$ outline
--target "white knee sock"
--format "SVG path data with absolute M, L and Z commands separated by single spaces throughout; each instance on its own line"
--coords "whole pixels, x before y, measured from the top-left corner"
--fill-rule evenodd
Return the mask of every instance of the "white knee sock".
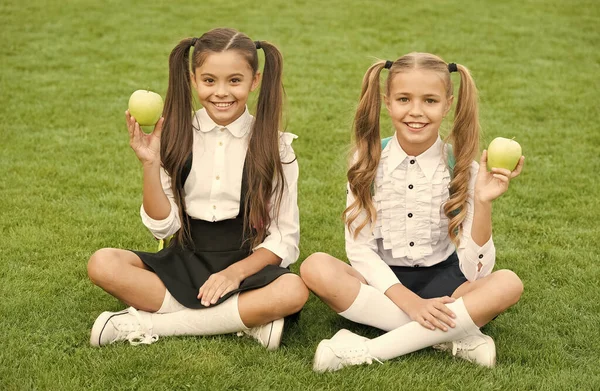
M 166 288 L 165 292 L 165 296 L 162 304 L 160 308 L 156 313 L 159 314 L 163 314 L 175 312 L 185 309 L 186 307 L 179 303 L 170 293 Z
M 243 323 L 240 316 L 238 308 L 238 293 L 222 303 L 212 308 L 200 309 L 192 309 L 186 308 L 182 310 L 175 312 L 163 314 L 138 311 L 151 330 L 151 333 L 161 336 L 192 335 L 215 335 L 232 333 L 249 329 Z
M 369 285 L 361 284 L 359 292 L 355 300 L 348 309 L 338 314 L 349 320 L 381 329 L 387 331 L 393 330 L 412 321 L 410 317 L 404 312 L 390 299 L 381 292 Z
M 482 335 L 478 328 L 475 324 L 468 313 L 461 297 L 454 302 L 446 305 L 457 315 L 454 319 L 456 326 L 445 332 L 439 329 L 431 330 L 424 327 L 416 321 L 411 322 L 377 338 L 367 341 L 365 341 L 371 355 L 381 360 L 387 360 L 425 348 L 440 343 L 453 341 L 471 335 Z

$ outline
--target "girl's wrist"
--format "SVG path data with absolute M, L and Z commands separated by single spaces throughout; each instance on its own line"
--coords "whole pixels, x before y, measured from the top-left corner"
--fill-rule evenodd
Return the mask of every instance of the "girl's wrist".
M 492 203 L 493 200 L 489 199 L 487 199 L 479 194 L 475 193 L 474 197 L 474 201 L 477 205 L 491 207 Z
M 158 159 L 156 160 L 150 160 L 142 161 L 142 165 L 144 169 L 153 169 L 160 168 L 160 160 Z

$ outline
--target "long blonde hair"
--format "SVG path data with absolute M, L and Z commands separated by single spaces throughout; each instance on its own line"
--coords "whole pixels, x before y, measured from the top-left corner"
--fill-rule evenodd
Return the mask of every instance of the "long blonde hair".
M 381 156 L 380 116 L 382 96 L 380 89 L 380 74 L 387 62 L 382 60 L 372 65 L 367 71 L 363 79 L 359 104 L 356 111 L 353 125 L 355 161 L 350 165 L 347 175 L 350 188 L 356 200 L 342 212 L 348 227 L 355 238 L 368 224 L 375 223 L 377 212 L 373 203 L 372 188 Z M 460 64 L 455 64 L 461 79 L 452 127 L 446 141 L 452 144 L 455 161 L 452 179 L 449 186 L 450 197 L 443 205 L 444 213 L 449 218 L 448 234 L 453 242 L 458 246 L 463 222 L 466 216 L 471 163 L 478 153 L 480 128 L 479 124 L 477 90 L 473 79 L 468 69 Z M 410 53 L 399 58 L 391 64 L 386 83 L 386 93 L 388 95 L 392 79 L 399 73 L 417 69 L 431 70 L 439 73 L 446 87 L 446 98 L 453 96 L 453 87 L 447 63 L 437 56 L 426 53 Z M 363 211 L 367 214 L 365 218 L 353 231 L 352 225 Z

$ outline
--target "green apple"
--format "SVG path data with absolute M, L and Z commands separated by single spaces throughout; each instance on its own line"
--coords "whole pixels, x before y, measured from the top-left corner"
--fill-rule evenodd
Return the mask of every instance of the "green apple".
M 487 167 L 490 171 L 492 167 L 508 169 L 508 170 L 513 171 L 516 167 L 522 155 L 522 149 L 519 143 L 511 139 L 496 137 L 489 145 L 487 151 Z
M 158 94 L 148 90 L 137 90 L 130 96 L 128 106 L 130 114 L 134 117 L 139 124 L 143 126 L 148 126 L 155 125 L 162 115 L 163 107 L 163 98 Z

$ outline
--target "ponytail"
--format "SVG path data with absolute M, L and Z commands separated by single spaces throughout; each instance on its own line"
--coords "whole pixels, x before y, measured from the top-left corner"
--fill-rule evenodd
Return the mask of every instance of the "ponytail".
M 165 118 L 161 140 L 160 154 L 163 166 L 171 179 L 171 186 L 175 200 L 179 210 L 179 216 L 181 223 L 181 229 L 176 233 L 175 242 L 183 245 L 191 242 L 189 224 L 185 212 L 185 200 L 180 175 L 187 158 L 192 152 L 193 137 L 192 128 L 192 118 L 191 113 L 193 112 L 189 57 L 190 48 L 196 43 L 197 38 L 185 38 L 172 51 L 169 58 L 169 79 L 163 114 Z
M 385 61 L 379 61 L 368 69 L 363 79 L 360 100 L 353 123 L 353 130 L 355 145 L 353 149 L 355 160 L 350 167 L 347 174 L 350 190 L 355 197 L 355 201 L 342 212 L 348 228 L 355 238 L 366 225 L 376 220 L 377 212 L 372 200 L 372 190 L 381 156 L 380 118 L 381 102 L 380 73 L 384 67 L 390 68 Z M 354 231 L 351 227 L 364 209 L 366 217 Z
M 467 201 L 469 193 L 468 187 L 471 179 L 470 167 L 479 150 L 479 139 L 480 129 L 478 113 L 478 93 L 473 79 L 468 69 L 460 64 L 456 64 L 456 68 L 461 78 L 453 125 L 449 138 L 452 144 L 455 158 L 455 165 L 453 171 L 453 177 L 449 186 L 450 199 L 444 204 L 444 213 L 449 219 L 448 232 L 451 240 L 458 246 L 460 236 L 462 232 L 462 225 L 467 213 Z
M 248 215 L 244 222 L 244 228 L 247 238 L 252 242 L 252 249 L 262 243 L 267 234 L 267 230 L 271 223 L 269 211 L 273 207 L 275 219 L 277 219 L 283 194 L 284 185 L 284 177 L 279 145 L 279 131 L 281 127 L 284 93 L 282 81 L 283 59 L 279 50 L 273 45 L 266 41 L 256 41 L 255 44 L 258 49 L 262 48 L 264 52 L 265 62 L 261 85 L 258 98 L 256 113 L 249 143 L 246 161 L 248 177 L 249 190 L 244 201 Z M 274 204 L 269 204 L 273 198 Z

